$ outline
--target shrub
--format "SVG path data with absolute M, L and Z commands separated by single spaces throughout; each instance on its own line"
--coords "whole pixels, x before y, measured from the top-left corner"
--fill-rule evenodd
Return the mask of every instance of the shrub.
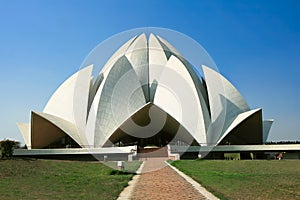
M 13 152 L 15 148 L 19 148 L 20 144 L 19 142 L 11 140 L 5 139 L 7 140 L 4 140 L 0 141 L 0 159 L 8 159 L 12 157 L 13 156 Z

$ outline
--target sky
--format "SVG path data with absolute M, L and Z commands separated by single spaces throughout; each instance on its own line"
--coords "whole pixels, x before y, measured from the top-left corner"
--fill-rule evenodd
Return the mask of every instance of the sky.
M 300 1 L 269 1 L 265 0 L 241 1 L 209 1 L 201 0 L 171 1 L 153 0 L 149 1 L 133 0 L 129 1 L 51 0 L 36 1 L 30 0 L 0 0 L 0 102 L 0 139 L 9 138 L 24 142 L 15 122 L 29 122 L 31 110 L 41 112 L 50 97 L 60 84 L 79 69 L 82 62 L 92 49 L 100 43 L 113 35 L 130 29 L 142 27 L 162 27 L 178 31 L 191 37 L 204 47 L 218 67 L 220 73 L 233 83 L 243 96 L 252 109 L 262 107 L 264 119 L 275 119 L 268 141 L 300 140 L 300 109 L 299 105 L 300 91 Z

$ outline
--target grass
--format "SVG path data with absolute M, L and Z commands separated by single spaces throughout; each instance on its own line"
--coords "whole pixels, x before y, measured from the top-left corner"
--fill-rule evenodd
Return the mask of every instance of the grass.
M 134 161 L 130 162 L 125 162 L 123 173 L 135 173 L 138 169 L 140 166 L 142 162 L 140 161 Z M 110 161 L 106 162 L 102 162 L 102 163 L 111 168 L 115 170 L 112 171 L 112 173 L 121 173 L 117 171 L 119 171 L 119 170 L 117 166 L 117 162 L 115 161 Z
M 179 161 L 172 162 L 172 165 L 191 177 L 217 196 L 222 199 L 284 199 L 289 200 L 296 199 L 300 199 L 300 160 L 273 160 L 235 161 L 213 160 L 181 160 Z
M 1 199 L 82 199 L 116 199 L 121 191 L 127 186 L 129 180 L 132 178 L 133 174 L 127 173 L 115 173 L 114 170 L 98 162 L 61 161 L 45 160 L 19 160 L 8 160 L 0 161 L 0 189 Z M 134 167 L 139 167 L 136 163 Z

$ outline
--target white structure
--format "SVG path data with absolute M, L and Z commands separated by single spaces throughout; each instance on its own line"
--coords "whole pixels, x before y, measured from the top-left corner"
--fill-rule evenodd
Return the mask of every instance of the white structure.
M 93 65 L 88 66 L 80 70 L 64 82 L 56 91 L 50 99 L 43 112 L 31 112 L 31 124 L 18 124 L 28 148 L 69 147 L 79 146 L 89 148 L 94 148 L 121 145 L 137 145 L 142 146 L 150 145 L 163 146 L 169 144 L 189 144 L 205 146 L 209 144 L 260 144 L 266 141 L 273 120 L 262 121 L 262 109 L 251 110 L 236 88 L 225 78 L 214 70 L 206 66 L 201 66 L 205 77 L 200 77 L 193 66 L 172 46 L 159 36 L 150 35 L 148 39 L 144 33 L 131 39 L 118 49 L 115 53 L 107 62 L 95 80 L 92 76 Z

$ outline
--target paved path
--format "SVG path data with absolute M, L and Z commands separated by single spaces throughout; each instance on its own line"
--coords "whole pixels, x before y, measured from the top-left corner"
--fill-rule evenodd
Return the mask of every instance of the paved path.
M 175 200 L 184 200 L 188 199 L 195 200 L 208 199 L 201 194 L 188 182 L 164 162 L 167 159 L 163 158 L 150 158 L 145 161 L 142 172 L 135 185 L 131 194 L 131 200 L 159 200 L 163 199 L 166 200 L 170 199 Z

